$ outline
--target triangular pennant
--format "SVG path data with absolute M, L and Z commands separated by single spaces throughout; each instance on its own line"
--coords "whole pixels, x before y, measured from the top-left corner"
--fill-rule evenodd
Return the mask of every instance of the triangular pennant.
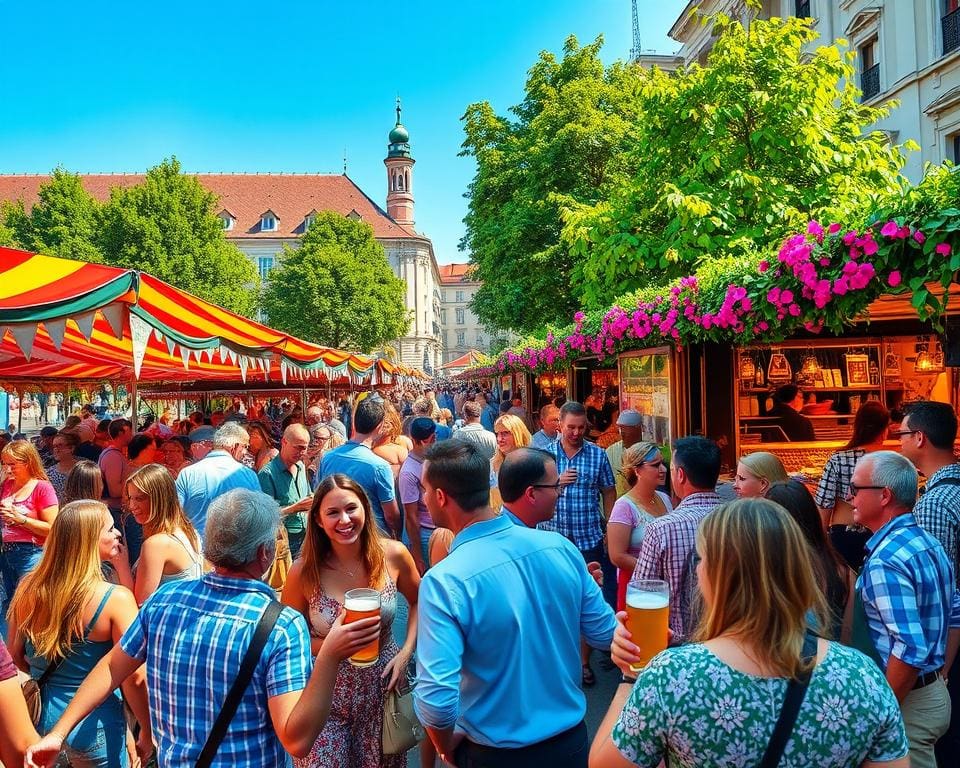
M 77 325 L 84 338 L 89 342 L 91 337 L 96 313 L 96 309 L 88 312 L 72 316 L 72 318 Z
M 214 356 L 215 349 L 207 347 L 204 351 L 208 363 L 212 364 Z
M 196 362 L 199 363 L 202 361 L 203 349 L 193 349 L 193 355 Z
M 164 340 L 164 335 L 158 328 L 154 328 L 153 333 L 157 341 L 160 342 Z
M 238 356 L 238 363 L 243 383 L 246 383 L 246 377 L 248 365 L 248 359 L 243 356 Z
M 22 351 L 27 361 L 30 361 L 32 353 L 34 342 L 38 328 L 38 323 L 25 323 L 23 324 L 14 324 L 9 326 L 9 329 L 13 335 L 16 342 Z
M 50 337 L 57 351 L 61 350 L 65 332 L 66 322 L 66 318 L 59 318 L 57 319 L 45 320 L 43 324 L 47 333 Z M 2 339 L 2 334 L 0 334 L 0 339 Z
M 171 357 L 173 357 L 175 352 L 176 347 L 176 343 L 171 337 L 166 337 L 165 339 L 168 352 Z
M 151 331 L 151 327 L 137 315 L 130 313 L 129 318 L 132 346 L 135 378 L 139 379 L 140 373 Z
M 102 315 L 110 327 L 116 339 L 122 340 L 123 336 L 123 317 L 126 306 L 120 303 L 113 303 L 105 306 L 100 309 Z
M 219 358 L 220 364 L 225 364 L 228 359 L 228 350 L 224 345 L 220 345 L 217 351 Z
M 189 362 L 190 354 L 191 350 L 187 347 L 181 346 L 180 351 L 182 362 L 185 370 L 189 370 Z
M 237 365 L 238 363 L 238 354 L 232 349 L 228 348 L 228 356 L 232 364 Z
M 282 384 L 285 385 L 287 384 L 287 366 L 282 360 L 280 363 L 280 371 Z

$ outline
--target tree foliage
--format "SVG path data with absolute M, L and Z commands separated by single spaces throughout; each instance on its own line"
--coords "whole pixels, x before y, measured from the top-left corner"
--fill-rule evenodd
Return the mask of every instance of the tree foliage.
M 862 105 L 854 81 L 853 54 L 829 45 L 807 54 L 803 47 L 817 38 L 809 19 L 755 20 L 748 28 L 719 15 L 712 20 L 717 41 L 704 68 L 695 64 L 672 75 L 655 70 L 643 73 L 637 99 L 641 106 L 627 165 L 633 174 L 613 186 L 609 195 L 597 203 L 573 205 L 567 209 L 562 240 L 577 258 L 573 278 L 585 308 L 606 307 L 618 296 L 652 281 L 689 274 L 703 261 L 723 254 L 735 257 L 775 244 L 813 218 L 835 222 L 859 218 L 879 195 L 899 188 L 903 158 L 899 147 L 891 147 L 883 134 L 864 129 L 886 114 L 886 109 Z
M 256 309 L 258 274 L 250 260 L 224 237 L 221 222 L 215 214 L 216 195 L 203 188 L 196 177 L 182 174 L 179 162 L 171 158 L 150 169 L 143 183 L 132 187 L 112 189 L 110 200 L 103 206 L 101 227 L 96 239 L 107 263 L 117 266 L 141 269 L 175 286 L 249 317 Z
M 318 213 L 297 248 L 285 247 L 262 292 L 262 306 L 272 326 L 322 345 L 367 352 L 406 333 L 410 322 L 404 303 L 405 283 L 394 275 L 382 247 L 376 240 L 369 224 L 352 220 L 333 212 Z
M 464 117 L 465 137 L 462 154 L 475 157 L 477 169 L 467 193 L 466 235 L 460 246 L 469 251 L 476 276 L 482 283 L 471 306 L 485 325 L 528 332 L 568 318 L 579 304 L 579 291 L 570 287 L 575 263 L 569 248 L 561 242 L 561 209 L 577 204 L 594 204 L 630 178 L 627 149 L 634 143 L 638 120 L 639 70 L 619 62 L 606 69 L 599 58 L 602 37 L 582 48 L 572 35 L 565 43 L 561 60 L 544 51 L 528 73 L 523 103 L 510 108 L 513 118 L 497 116 L 488 102 L 470 104 Z

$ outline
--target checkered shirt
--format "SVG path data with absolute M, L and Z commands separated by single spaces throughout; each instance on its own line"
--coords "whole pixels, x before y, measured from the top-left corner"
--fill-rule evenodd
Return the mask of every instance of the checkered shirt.
M 569 539 L 582 551 L 593 549 L 601 543 L 603 537 L 602 524 L 601 490 L 615 486 L 614 475 L 605 451 L 594 444 L 585 441 L 579 451 L 569 458 L 562 446 L 562 441 L 558 441 L 552 445 L 551 453 L 556 457 L 558 473 L 562 473 L 571 466 L 577 470 L 577 483 L 567 485 L 559 499 L 553 519 L 539 524 L 539 529 L 557 531 Z
M 664 580 L 668 582 L 670 605 L 669 625 L 674 634 L 674 640 L 679 642 L 686 638 L 693 628 L 691 592 L 695 589 L 692 580 L 692 556 L 695 550 L 696 536 L 700 523 L 723 502 L 715 492 L 693 493 L 683 499 L 673 511 L 649 522 L 646 527 L 633 578 Z
M 194 766 L 238 671 L 261 615 L 273 597 L 273 591 L 263 582 L 221 576 L 211 573 L 201 579 L 174 581 L 163 586 L 149 598 L 120 641 L 122 651 L 146 663 L 147 683 L 151 720 L 159 764 L 167 768 L 186 768 Z M 273 728 L 268 709 L 267 698 L 305 689 L 312 667 L 308 629 L 302 616 L 287 606 L 282 611 L 262 653 L 252 679 L 213 762 L 213 766 L 251 768 L 288 765 L 288 757 Z
M 944 662 L 949 627 L 960 627 L 960 593 L 956 593 L 953 569 L 938 541 L 918 525 L 913 515 L 908 513 L 897 516 L 874 534 L 866 544 L 868 555 L 857 583 L 867 620 L 870 637 L 884 666 L 892 655 L 923 674 L 940 669 Z
M 834 509 L 838 501 L 846 500 L 852 475 L 857 462 L 866 452 L 862 447 L 837 451 L 829 457 L 824 467 L 814 498 L 816 505 L 824 509 Z
M 914 516 L 921 527 L 937 539 L 943 547 L 954 569 L 955 574 L 960 573 L 960 486 L 950 482 L 941 482 L 949 478 L 960 481 L 960 464 L 953 463 L 943 467 L 928 478 L 925 491 L 913 509 Z

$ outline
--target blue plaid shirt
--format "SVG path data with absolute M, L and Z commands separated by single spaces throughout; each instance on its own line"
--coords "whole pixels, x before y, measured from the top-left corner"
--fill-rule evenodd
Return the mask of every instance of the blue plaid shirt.
M 145 662 L 152 729 L 159 762 L 165 768 L 193 768 L 237 673 L 262 613 L 273 598 L 273 592 L 264 582 L 208 574 L 201 579 L 174 581 L 163 586 L 149 598 L 119 643 L 123 652 Z M 267 705 L 268 698 L 305 689 L 312 667 L 308 629 L 302 615 L 287 606 L 282 611 L 262 653 L 252 679 L 213 762 L 213 766 L 252 768 L 289 765 L 289 758 L 274 731 Z
M 891 654 L 923 674 L 940 669 L 944 663 L 948 631 L 952 627 L 960 627 L 960 594 L 956 593 L 953 569 L 940 543 L 918 525 L 912 514 L 901 514 L 880 529 L 868 540 L 866 548 L 869 553 L 857 582 L 867 619 L 870 637 L 885 667 Z
M 601 523 L 602 518 L 601 489 L 614 487 L 615 483 L 613 472 L 605 451 L 593 443 L 584 441 L 580 450 L 572 457 L 568 457 L 562 446 L 562 441 L 557 440 L 550 452 L 556 457 L 559 474 L 573 466 L 578 472 L 576 483 L 567 485 L 559 498 L 553 519 L 539 524 L 539 529 L 557 531 L 569 539 L 582 551 L 593 549 L 601 542 L 603 535 Z

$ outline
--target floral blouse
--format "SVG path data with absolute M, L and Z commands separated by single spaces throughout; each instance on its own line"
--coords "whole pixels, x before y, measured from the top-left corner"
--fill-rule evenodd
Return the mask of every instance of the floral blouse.
M 739 768 L 759 765 L 779 715 L 788 684 L 786 678 L 765 678 L 742 673 L 726 665 L 701 644 L 690 644 L 660 653 L 640 675 L 612 733 L 612 741 L 624 757 L 638 765 L 653 768 L 668 755 L 670 767 Z M 894 695 L 878 667 L 860 652 L 832 642 L 823 661 L 815 668 L 790 739 L 780 763 L 781 768 L 827 768 L 860 766 L 864 760 L 887 761 L 906 756 L 908 749 L 902 718 Z

